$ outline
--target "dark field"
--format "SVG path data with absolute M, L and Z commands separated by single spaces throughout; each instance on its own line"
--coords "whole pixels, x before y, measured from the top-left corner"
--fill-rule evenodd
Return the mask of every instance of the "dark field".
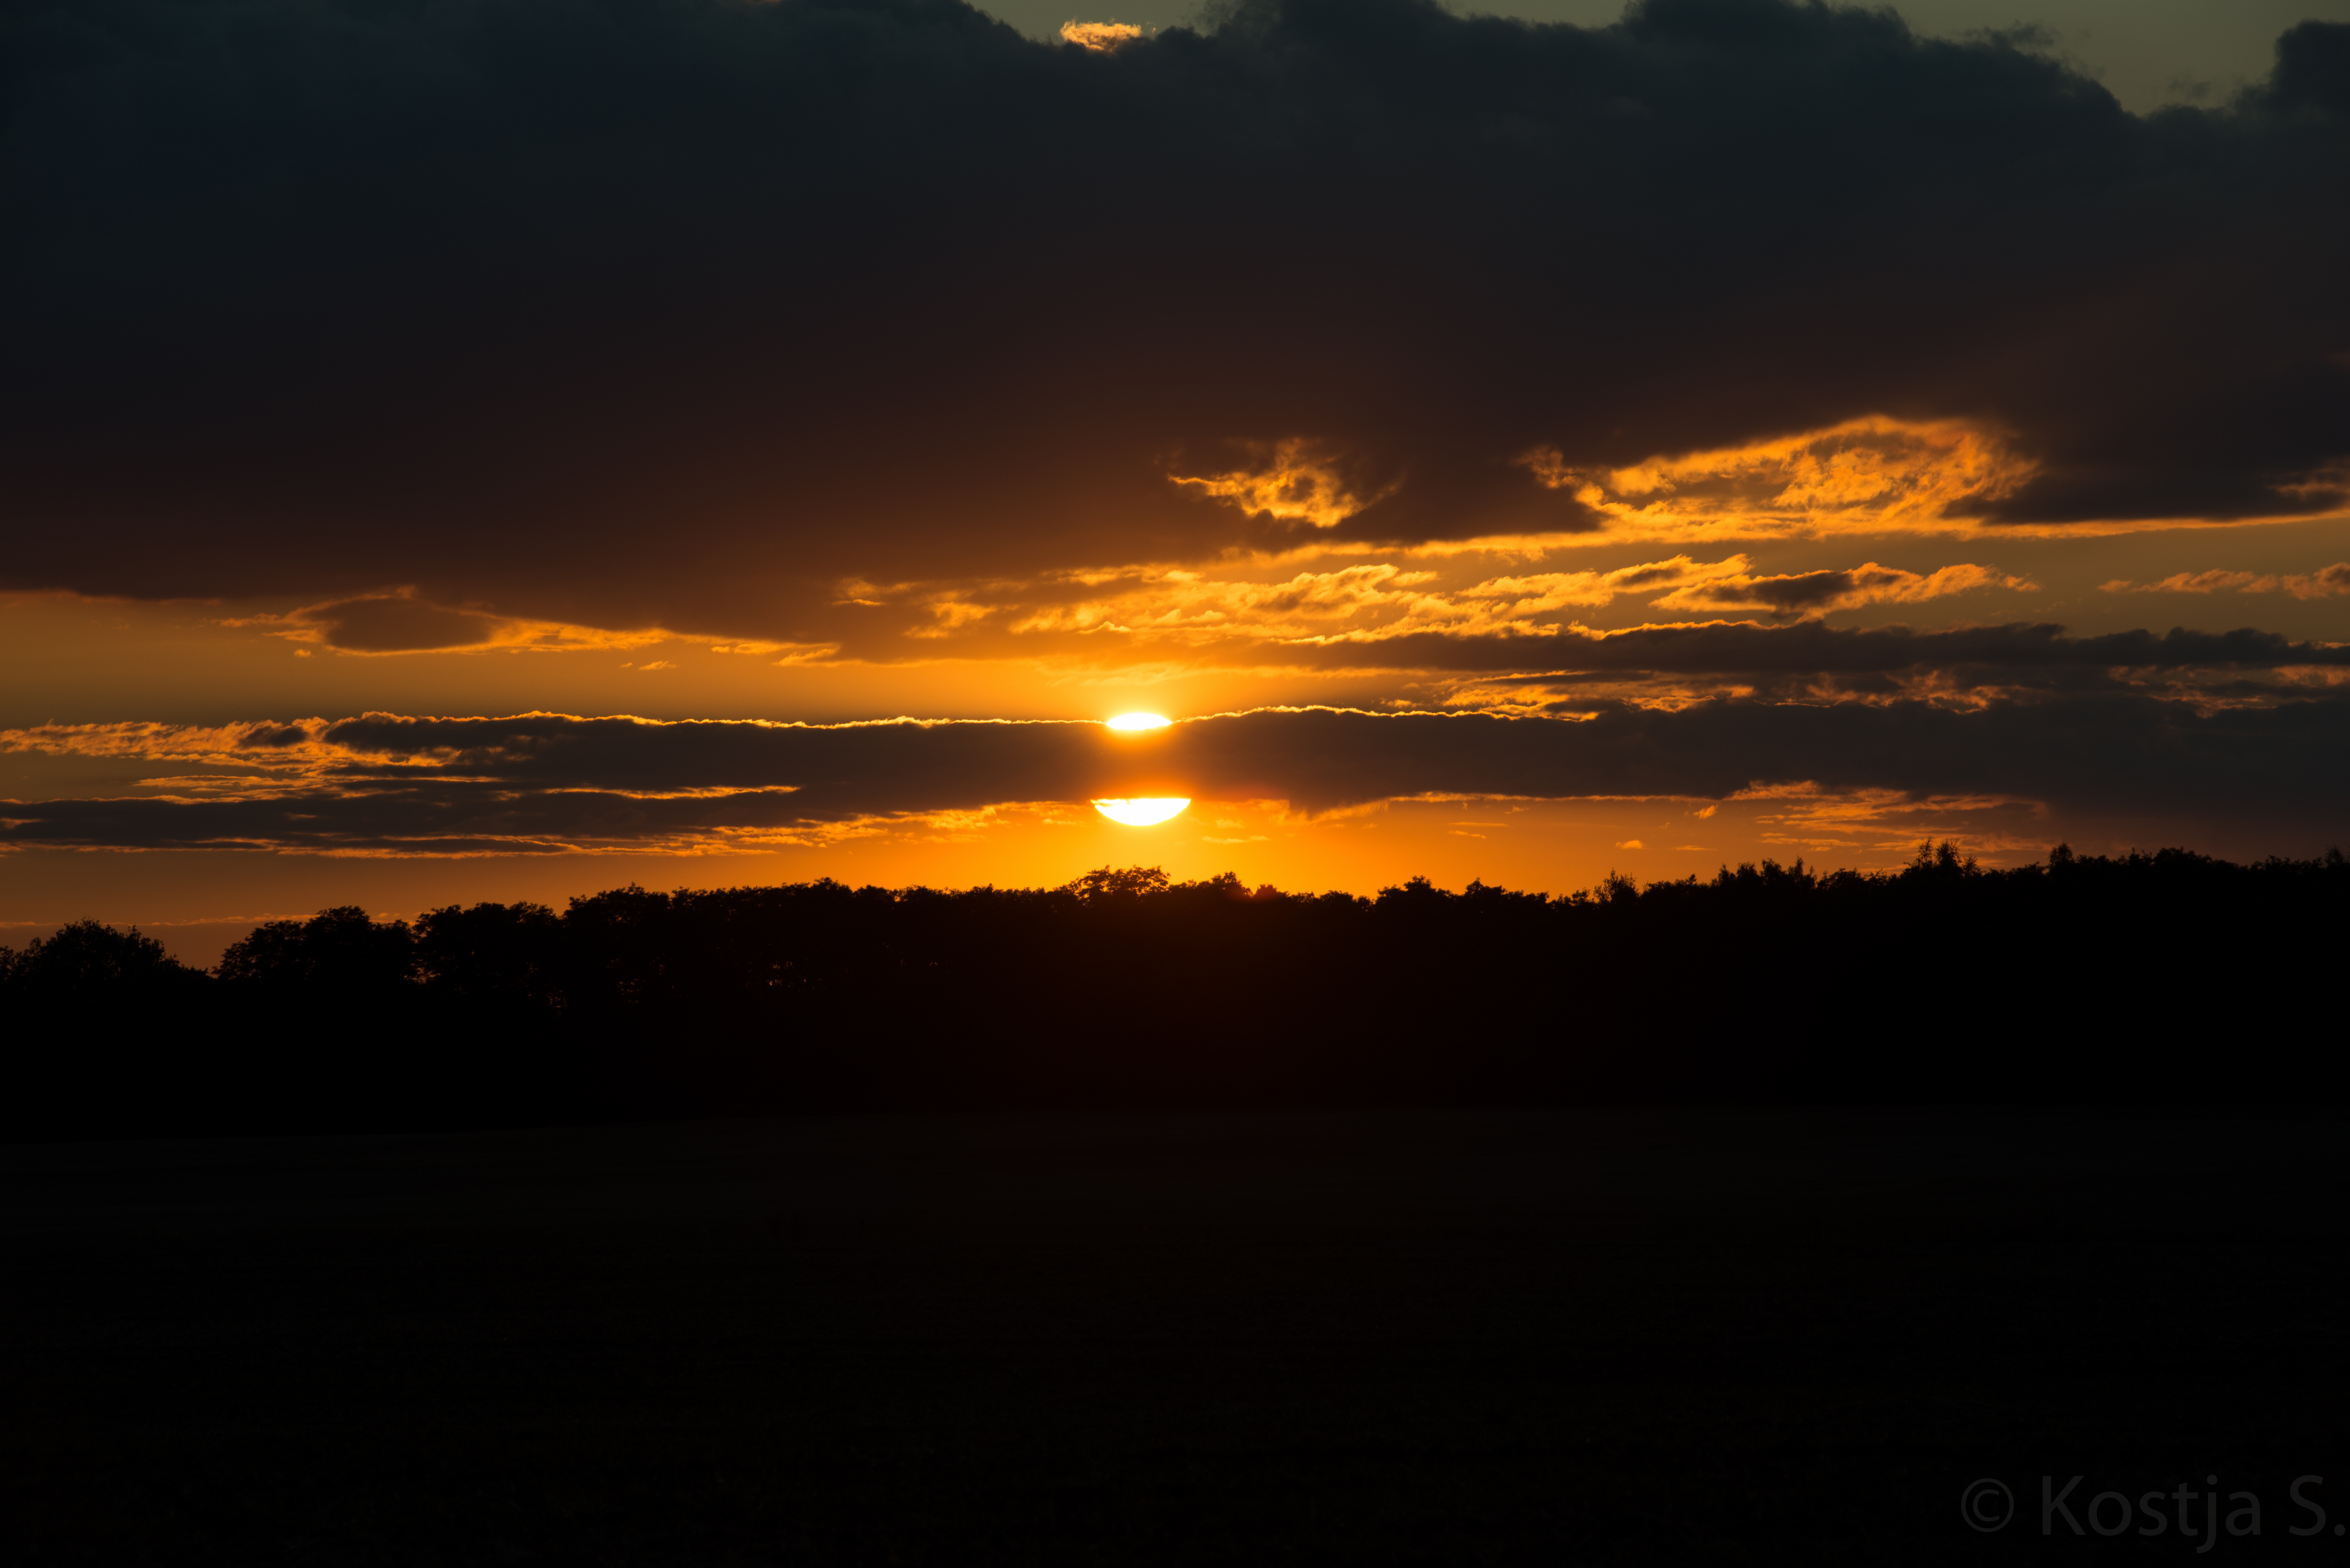
M 808 1119 L 554 1132 L 17 1146 L 5 1166 L 5 1559 L 11 1563 L 1518 1563 L 1951 1562 L 2192 1555 L 2204 1538 L 2040 1534 L 2040 1476 L 2084 1474 L 2074 1513 L 2097 1490 L 2251 1490 L 2264 1504 L 2260 1538 L 2220 1536 L 2205 1560 L 2350 1561 L 2350 1118 L 2318 1113 L 1594 1111 Z M 1960 1490 L 1988 1475 L 2015 1489 L 2016 1521 L 1991 1536 L 1961 1524 Z M 2314 1537 L 2286 1488 L 2308 1473 L 2331 1515 Z

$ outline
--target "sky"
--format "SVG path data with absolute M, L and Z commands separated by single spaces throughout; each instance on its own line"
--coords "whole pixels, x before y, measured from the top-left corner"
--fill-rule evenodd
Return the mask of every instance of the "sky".
M 1052 886 L 1105 863 L 1364 893 L 1415 875 L 1565 892 L 1617 870 L 1648 881 L 1762 857 L 1874 868 L 1945 837 L 1991 864 L 2174 845 L 2235 857 L 2315 854 L 2350 835 L 2350 5 L 1940 0 L 1872 10 L 1759 0 L 1548 1 L 1492 16 L 1409 0 L 1278 0 L 1090 14 L 938 0 L 20 0 L 9 9 L 0 336 L 0 942 L 80 917 L 139 924 L 197 962 L 257 920 L 354 903 L 388 917 L 452 903 L 792 880 Z M 1139 794 L 1192 800 L 1160 826 L 1114 825 L 1088 802 Z

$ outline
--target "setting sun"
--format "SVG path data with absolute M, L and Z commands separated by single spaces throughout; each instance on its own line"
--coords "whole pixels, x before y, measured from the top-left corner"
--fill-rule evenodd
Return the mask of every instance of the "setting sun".
M 1130 732 L 1153 730 L 1169 727 L 1172 721 L 1159 715 L 1143 712 L 1135 712 L 1116 716 L 1107 721 L 1107 727 L 1115 730 Z
M 1186 809 L 1191 803 L 1189 797 L 1139 797 L 1125 799 L 1099 799 L 1092 803 L 1099 813 L 1109 819 L 1128 826 L 1154 826 L 1170 820 Z

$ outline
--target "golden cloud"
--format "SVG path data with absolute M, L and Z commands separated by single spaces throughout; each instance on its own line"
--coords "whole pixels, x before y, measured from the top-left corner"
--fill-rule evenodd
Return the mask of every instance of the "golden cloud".
M 2034 585 L 1984 566 L 1960 563 L 1926 575 L 1869 562 L 1853 568 L 1780 576 L 1756 576 L 1744 554 L 1708 563 L 1685 554 L 1615 569 L 1513 574 L 1445 587 L 1438 572 L 1373 561 L 1263 581 L 1228 579 L 1182 568 L 1151 568 L 1099 580 L 1116 591 L 1034 609 L 1007 623 L 1013 636 L 1116 634 L 1199 646 L 1241 639 L 1290 644 L 1373 643 L 1417 634 L 1549 636 L 1558 632 L 1564 611 L 1607 607 L 1623 596 L 1657 595 L 1652 605 L 1660 609 L 1751 612 L 1797 619 L 1868 604 L 1917 602 L 1988 587 L 2030 590 Z M 935 623 L 910 635 L 936 637 L 983 618 L 989 611 L 958 591 L 932 604 Z
M 1333 527 L 1379 497 L 1355 495 L 1337 471 L 1334 457 L 1324 449 L 1304 440 L 1287 440 L 1255 448 L 1257 462 L 1249 466 L 1202 476 L 1168 475 L 1174 485 L 1227 504 L 1253 515 L 1263 515 L 1286 524 L 1306 524 L 1320 530 Z
M 2209 594 L 2222 591 L 2260 594 L 2281 590 L 2297 598 L 2311 599 L 2350 593 L 2350 563 L 2336 563 L 2307 575 L 2269 574 L 2218 569 L 2178 573 L 2155 582 L 2139 584 L 2122 578 L 2101 585 L 2105 592 L 2115 593 L 2177 593 Z
M 1093 52 L 1107 53 L 1144 36 L 1142 27 L 1134 25 L 1108 22 L 1084 22 L 1070 20 L 1065 22 L 1058 30 L 1059 36 L 1066 41 Z
M 227 761 L 294 764 L 321 761 L 340 751 L 322 739 L 329 721 L 316 718 L 287 722 L 263 721 L 208 726 L 142 722 L 120 722 L 70 724 L 53 723 L 0 731 L 0 751 L 24 751 L 49 754 L 208 763 Z
M 327 647 L 341 653 L 369 656 L 430 652 L 559 651 L 636 648 L 665 639 L 667 632 L 646 628 L 618 630 L 504 616 L 473 608 L 440 605 L 421 597 L 415 587 L 324 602 L 282 613 L 230 618 L 224 626 L 265 628 L 270 635 L 300 644 Z
M 1806 618 L 1880 603 L 1915 603 L 1989 587 L 2033 592 L 2037 587 L 2027 578 L 2002 574 L 1991 567 L 1964 563 L 1921 574 L 1869 562 L 1856 568 L 1762 576 L 1739 573 L 1700 578 L 1652 600 L 1653 608 L 1698 611 L 1762 613 L 1783 618 Z
M 1632 538 L 1665 541 L 1745 538 L 1814 538 L 1831 535 L 1974 532 L 1969 511 L 2014 493 L 2036 470 L 2001 434 L 1961 421 L 1907 421 L 1874 415 L 1817 431 L 1729 448 L 1648 460 L 1619 470 L 1596 470 L 1570 467 L 1555 447 L 1537 449 L 1522 460 L 1544 484 L 1566 491 L 1610 524 L 1596 534 L 1562 536 L 1558 543 L 1612 543 Z

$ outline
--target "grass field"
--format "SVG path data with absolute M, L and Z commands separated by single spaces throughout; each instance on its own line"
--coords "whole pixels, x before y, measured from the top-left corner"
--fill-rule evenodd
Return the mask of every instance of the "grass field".
M 2251 1490 L 2264 1505 L 2260 1538 L 2220 1536 L 2204 1560 L 2350 1561 L 2330 1521 L 2350 1518 L 2350 1119 L 2337 1114 L 1588 1110 L 1089 1117 L 877 1117 L 462 1135 L 19 1146 L 5 1149 L 4 1559 L 13 1564 L 243 1564 L 1996 1562 L 2193 1555 L 2202 1538 L 2041 1534 L 2041 1476 L 2084 1474 L 2074 1513 L 2097 1490 Z M 2012 1487 L 2018 1516 L 1994 1535 L 1962 1523 L 1960 1493 L 1982 1476 Z M 2287 1487 L 2339 1501 L 2314 1537 Z

